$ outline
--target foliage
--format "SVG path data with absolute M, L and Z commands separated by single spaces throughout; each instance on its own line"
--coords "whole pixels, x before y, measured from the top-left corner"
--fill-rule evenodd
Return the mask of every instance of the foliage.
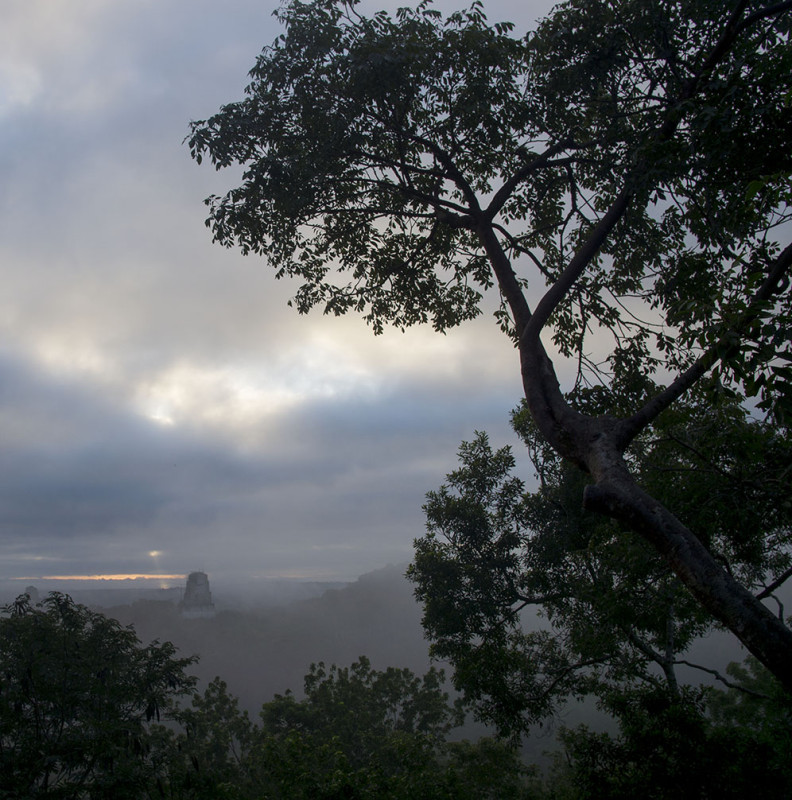
M 477 313 L 480 294 L 495 282 L 481 223 L 494 223 L 507 252 L 553 284 L 612 202 L 626 189 L 636 201 L 553 319 L 554 338 L 562 352 L 585 355 L 583 342 L 594 321 L 615 335 L 612 368 L 651 371 L 659 358 L 675 363 L 689 345 L 708 347 L 719 334 L 719 323 L 738 315 L 777 247 L 768 233 L 784 220 L 789 197 L 792 58 L 788 45 L 789 15 L 767 12 L 759 2 L 731 4 L 740 36 L 726 26 L 727 8 L 710 0 L 686 0 L 663 4 L 626 0 L 606 6 L 581 0 L 563 5 L 526 38 L 515 38 L 510 23 L 488 25 L 481 2 L 445 18 L 427 3 L 363 19 L 352 2 L 289 2 L 277 13 L 287 32 L 263 51 L 252 71 L 246 100 L 225 106 L 217 116 L 193 124 L 189 148 L 199 163 L 206 155 L 218 169 L 237 162 L 246 166 L 241 187 L 209 200 L 214 237 L 222 244 L 265 255 L 280 276 L 302 279 L 295 301 L 302 312 L 318 304 L 331 313 L 360 310 L 375 328 L 429 321 L 441 331 Z M 788 328 L 762 329 L 778 310 L 764 307 L 737 371 L 764 392 L 756 371 L 767 381 L 787 385 L 788 368 L 774 360 Z M 668 325 L 654 329 L 625 313 L 619 302 L 638 296 L 665 315 Z
M 297 701 L 292 694 L 277 697 L 262 708 L 261 717 L 264 732 L 265 770 L 285 770 L 288 775 L 284 796 L 294 793 L 293 776 L 309 754 L 314 769 L 301 789 L 309 797 L 314 783 L 320 786 L 335 772 L 343 774 L 345 782 L 370 795 L 392 792 L 407 796 L 419 787 L 412 783 L 424 777 L 428 766 L 433 763 L 435 751 L 451 728 L 461 722 L 459 714 L 452 709 L 441 689 L 442 675 L 433 669 L 421 680 L 407 670 L 387 669 L 383 672 L 373 671 L 367 659 L 362 658 L 349 668 L 325 668 L 323 664 L 313 665 L 305 680 L 305 700 Z
M 792 775 L 788 756 L 792 749 L 792 698 L 755 659 L 749 657 L 745 664 L 730 664 L 727 670 L 734 683 L 748 691 L 732 687 L 725 690 L 710 689 L 707 696 L 707 706 L 714 723 L 722 728 L 728 727 L 739 743 L 740 750 L 746 753 L 747 758 L 765 766 L 765 770 L 775 780 L 786 780 L 787 790 L 778 795 L 792 793 Z
M 185 671 L 196 659 L 176 659 L 172 644 L 155 642 L 143 648 L 132 630 L 55 592 L 33 608 L 25 595 L 6 608 L 0 620 L 0 794 L 9 800 L 107 798 L 194 800 L 258 800 L 262 798 L 425 798 L 430 799 L 527 798 L 533 780 L 514 749 L 495 741 L 447 742 L 448 734 L 464 717 L 459 703 L 450 703 L 443 689 L 443 674 L 433 669 L 420 679 L 405 669 L 374 670 L 364 657 L 348 668 L 313 665 L 305 679 L 305 698 L 298 700 L 289 692 L 263 704 L 258 725 L 251 720 L 218 677 L 199 695 Z M 192 703 L 184 708 L 176 701 L 192 692 Z
M 260 726 L 252 724 L 238 709 L 223 683 L 217 679 L 181 718 L 187 729 L 175 739 L 169 785 L 172 797 L 245 799 L 250 798 L 382 798 L 527 798 L 530 778 L 514 749 L 494 741 L 447 743 L 447 734 L 460 720 L 460 708 L 450 704 L 442 688 L 442 673 L 432 670 L 420 679 L 405 669 L 374 670 L 364 657 L 347 669 L 314 664 L 305 679 L 305 697 L 299 701 L 290 692 L 262 705 Z
M 515 461 L 508 447 L 493 451 L 485 434 L 460 447 L 460 468 L 447 476 L 448 483 L 426 497 L 427 535 L 416 541 L 415 560 L 408 573 L 424 606 L 423 623 L 435 655 L 453 663 L 455 686 L 475 702 L 480 716 L 512 736 L 553 715 L 570 696 L 595 695 L 605 705 L 639 687 L 663 690 L 672 698 L 679 698 L 678 665 L 694 666 L 684 657 L 688 646 L 712 627 L 712 622 L 649 544 L 610 520 L 584 511 L 576 502 L 584 476 L 552 453 L 538 436 L 529 417 L 521 410 L 513 419 L 535 462 L 541 487 L 530 494 L 513 472 Z M 703 403 L 678 407 L 659 418 L 656 425 L 629 452 L 633 470 L 661 501 L 672 495 L 678 507 L 685 509 L 698 537 L 749 586 L 761 590 L 767 575 L 786 574 L 791 560 L 792 510 L 789 505 L 790 479 L 778 466 L 790 462 L 790 441 L 783 430 L 752 420 L 733 402 L 714 409 Z
M 207 687 L 203 694 L 194 691 L 190 707 L 179 708 L 175 716 L 178 728 L 160 728 L 159 733 L 163 742 L 162 772 L 163 779 L 159 787 L 172 800 L 240 800 L 256 796 L 249 769 L 249 756 L 255 742 L 256 728 L 246 712 L 240 711 L 237 699 L 229 694 L 225 681 L 217 677 Z
M 714 720 L 705 713 L 704 698 L 698 693 L 687 692 L 674 700 L 665 693 L 650 689 L 618 698 L 619 735 L 614 737 L 603 733 L 597 734 L 583 726 L 573 730 L 565 729 L 559 734 L 564 753 L 557 755 L 549 780 L 549 797 L 560 800 L 627 800 L 637 797 L 656 798 L 678 797 L 682 800 L 738 800 L 751 796 L 786 797 L 792 790 L 792 770 L 789 763 L 789 698 L 784 702 L 787 712 L 786 729 L 772 731 L 756 720 L 747 728 L 735 717 Z M 768 699 L 754 698 L 755 704 L 769 708 Z M 743 698 L 746 693 L 731 689 Z
M 792 196 L 792 5 L 761 0 L 620 0 L 610 3 L 568 0 L 524 38 L 507 23 L 488 24 L 481 2 L 445 17 L 428 3 L 362 18 L 354 0 L 289 0 L 277 13 L 286 30 L 255 62 L 246 98 L 191 126 L 191 155 L 220 167 L 243 165 L 242 185 L 208 201 L 213 237 L 222 244 L 265 256 L 277 275 L 297 280 L 296 308 L 361 313 L 374 329 L 428 322 L 442 332 L 478 314 L 483 294 L 494 287 L 502 299 L 497 318 L 519 349 L 526 406 L 544 442 L 591 478 L 579 480 L 585 507 L 617 520 L 653 547 L 706 611 L 727 627 L 792 690 L 792 631 L 715 558 L 696 530 L 698 519 L 677 512 L 674 492 L 661 503 L 643 487 L 627 449 L 694 385 L 716 400 L 747 397 L 779 423 L 792 415 L 792 369 L 789 365 L 792 245 L 784 246 Z M 564 395 L 547 348 L 550 338 L 557 355 L 576 359 L 577 383 Z M 579 390 L 588 385 L 609 403 L 588 409 Z
M 304 279 L 295 299 L 299 311 L 319 304 L 335 315 L 352 309 L 362 312 L 377 331 L 388 321 L 400 326 L 429 321 L 441 331 L 475 315 L 480 295 L 474 285 L 492 283 L 478 253 L 460 254 L 460 248 L 475 247 L 467 232 L 439 223 L 427 202 L 437 195 L 450 194 L 443 208 L 455 209 L 459 190 L 446 186 L 445 152 L 458 154 L 463 166 L 477 170 L 476 188 L 486 191 L 504 159 L 515 163 L 513 130 L 525 124 L 525 113 L 513 105 L 518 96 L 512 77 L 524 74 L 524 44 L 507 36 L 508 28 L 489 29 L 479 6 L 452 16 L 445 25 L 428 5 L 399 9 L 396 21 L 381 12 L 370 19 L 359 18 L 353 5 L 322 2 L 286 4 L 277 15 L 289 32 L 263 51 L 252 71 L 247 100 L 226 107 L 207 123 L 194 123 L 189 147 L 198 161 L 207 153 L 217 168 L 237 162 L 249 165 L 241 187 L 221 198 L 209 198 L 215 239 L 226 245 L 238 244 L 244 252 L 264 253 L 280 277 L 289 275 Z M 336 281 L 328 265 L 350 276 L 346 284 Z
M 157 753 L 151 724 L 172 715 L 175 701 L 191 689 L 195 681 L 184 673 L 194 659 L 177 657 L 171 643 L 142 646 L 132 630 L 55 592 L 34 607 L 26 594 L 4 608 L 0 623 L 0 793 L 7 798 L 79 798 L 88 797 L 138 798 L 156 778 Z

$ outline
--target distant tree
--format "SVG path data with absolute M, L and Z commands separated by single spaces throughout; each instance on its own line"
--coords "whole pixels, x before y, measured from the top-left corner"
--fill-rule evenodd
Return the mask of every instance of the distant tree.
M 162 741 L 162 785 L 165 796 L 171 800 L 245 800 L 262 797 L 260 787 L 255 786 L 250 769 L 251 755 L 256 745 L 258 728 L 250 719 L 248 713 L 240 710 L 237 698 L 230 694 L 226 683 L 217 676 L 202 693 L 194 692 L 189 706 L 180 707 L 174 715 L 177 725 L 157 729 Z
M 590 476 L 581 494 L 586 509 L 604 514 L 642 536 L 662 557 L 691 594 L 792 690 L 792 630 L 713 555 L 671 498 L 667 506 L 644 487 L 625 452 L 655 420 L 697 384 L 716 402 L 724 396 L 752 397 L 760 410 L 787 422 L 792 412 L 792 368 L 789 364 L 792 244 L 786 244 L 792 194 L 792 3 L 757 0 L 618 0 L 609 3 L 575 0 L 562 4 L 529 36 L 514 38 L 510 23 L 487 24 L 481 2 L 445 18 L 427 3 L 364 19 L 352 0 L 291 1 L 277 15 L 287 30 L 257 59 L 245 99 L 192 126 L 189 142 L 194 159 L 208 158 L 217 168 L 244 166 L 241 186 L 208 201 L 215 240 L 266 257 L 278 276 L 300 281 L 294 302 L 301 313 L 319 305 L 327 313 L 360 312 L 374 329 L 428 322 L 442 332 L 478 314 L 483 293 L 495 287 L 503 301 L 497 316 L 519 351 L 526 406 L 542 438 L 564 459 Z M 618 401 L 592 413 L 561 389 L 549 351 L 551 341 L 557 353 L 578 363 L 577 386 L 596 386 Z
M 0 795 L 8 800 L 35 798 L 140 798 L 156 784 L 158 767 L 152 724 L 171 715 L 175 700 L 191 691 L 195 680 L 184 673 L 195 659 L 177 657 L 171 643 L 142 645 L 132 630 L 71 600 L 67 595 L 52 593 L 34 608 L 25 594 L 3 609 L 0 619 Z
M 451 704 L 442 689 L 442 674 L 432 669 L 421 679 L 405 669 L 374 670 L 363 657 L 347 669 L 314 664 L 305 679 L 305 698 L 298 700 L 289 692 L 263 704 L 259 725 L 252 724 L 238 709 L 222 681 L 216 680 L 181 718 L 184 729 L 174 740 L 170 770 L 169 796 L 177 798 L 244 800 L 265 797 L 287 800 L 344 798 L 410 800 L 470 800 L 530 797 L 531 776 L 514 749 L 498 741 L 448 743 L 447 734 L 460 719 L 460 709 Z
M 515 427 L 528 446 L 541 483 L 530 493 L 513 473 L 515 463 L 509 447 L 493 451 L 484 433 L 460 448 L 460 467 L 447 476 L 447 484 L 426 496 L 427 535 L 416 541 L 415 559 L 408 573 L 424 606 L 423 622 L 434 655 L 453 664 L 455 686 L 475 703 L 480 717 L 515 736 L 554 714 L 572 696 L 594 695 L 610 711 L 617 699 L 639 689 L 665 693 L 669 702 L 681 702 L 679 667 L 696 668 L 731 685 L 739 682 L 707 664 L 693 664 L 685 651 L 714 624 L 655 550 L 612 520 L 587 513 L 574 502 L 587 478 L 554 453 L 537 433 L 531 418 L 521 411 L 514 415 Z M 766 574 L 788 573 L 792 559 L 792 476 L 783 466 L 792 462 L 792 443 L 781 429 L 751 420 L 737 402 L 713 408 L 700 404 L 678 404 L 635 441 L 628 454 L 632 470 L 660 501 L 674 500 L 711 553 L 756 593 L 771 597 L 775 587 L 764 584 Z M 597 400 L 590 396 L 578 402 L 592 407 Z
M 313 665 L 305 680 L 305 700 L 299 701 L 290 694 L 279 696 L 263 706 L 261 713 L 265 757 L 261 763 L 264 770 L 282 784 L 282 797 L 309 797 L 327 792 L 335 780 L 332 792 L 350 791 L 354 797 L 365 791 L 365 796 L 420 796 L 420 785 L 433 770 L 437 751 L 452 727 L 461 722 L 461 714 L 449 704 L 447 695 L 442 690 L 442 675 L 433 669 L 422 678 L 415 677 L 409 670 L 389 668 L 382 672 L 373 669 L 367 659 L 362 658 L 349 668 L 331 667 L 328 671 L 323 664 Z

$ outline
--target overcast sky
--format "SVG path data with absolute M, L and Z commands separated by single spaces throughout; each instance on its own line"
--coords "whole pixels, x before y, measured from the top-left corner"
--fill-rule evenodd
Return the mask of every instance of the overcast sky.
M 293 576 L 350 579 L 377 566 L 410 559 L 412 540 L 423 533 L 422 498 L 455 466 L 458 443 L 478 429 L 489 430 L 496 445 L 509 441 L 508 414 L 520 397 L 517 356 L 489 317 L 441 337 L 426 329 L 374 337 L 360 320 L 300 317 L 285 305 L 295 286 L 276 282 L 263 261 L 218 248 L 204 225 L 203 197 L 232 187 L 234 176 L 195 165 L 183 143 L 190 120 L 208 117 L 224 103 L 239 99 L 255 57 L 280 31 L 266 0 L 3 0 L 0 12 L 0 433 L 0 582 L 51 575 L 209 572 L 210 577 Z M 490 19 L 513 19 L 524 31 L 551 3 L 484 2 Z

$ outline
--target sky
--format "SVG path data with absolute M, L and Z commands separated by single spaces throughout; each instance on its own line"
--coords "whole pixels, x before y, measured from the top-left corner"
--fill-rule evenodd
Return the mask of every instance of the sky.
M 212 245 L 202 198 L 234 187 L 234 175 L 194 164 L 183 142 L 190 120 L 205 118 L 241 96 L 256 55 L 282 31 L 267 0 L 3 0 L 0 16 L 0 544 L 0 584 L 57 588 L 55 576 L 181 574 L 200 569 L 221 580 L 273 577 L 349 580 L 369 570 L 410 559 L 413 539 L 423 534 L 422 501 L 455 466 L 458 443 L 485 429 L 497 446 L 513 441 L 507 415 L 521 397 L 517 355 L 488 315 L 442 336 L 426 328 L 374 336 L 360 319 L 297 315 L 286 303 L 297 287 L 275 280 L 264 261 Z M 484 1 L 490 20 L 513 19 L 522 33 L 550 8 L 550 2 Z M 366 11 L 385 5 L 366 1 Z

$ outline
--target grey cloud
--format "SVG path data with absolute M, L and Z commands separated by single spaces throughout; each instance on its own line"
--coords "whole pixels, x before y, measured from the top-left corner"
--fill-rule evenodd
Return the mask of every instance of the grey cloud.
M 0 270 L 4 287 L 0 306 L 0 521 L 0 574 L 152 571 L 151 550 L 162 550 L 155 571 L 322 572 L 350 577 L 388 561 L 404 561 L 422 529 L 422 498 L 454 467 L 456 446 L 477 428 L 488 429 L 496 441 L 509 441 L 508 414 L 520 395 L 516 358 L 491 321 L 475 322 L 429 348 L 422 338 L 373 340 L 365 326 L 316 316 L 303 319 L 285 306 L 295 287 L 274 281 L 264 262 L 215 247 L 203 225 L 203 197 L 231 186 L 235 176 L 194 166 L 183 143 L 190 119 L 204 117 L 242 95 L 247 71 L 278 30 L 269 6 L 256 0 L 92 3 L 78 0 L 62 8 L 76 19 L 63 34 L 40 28 L 48 2 L 30 0 L 15 23 L 25 43 L 21 57 L 39 66 L 43 80 L 29 102 L 0 110 Z M 295 400 L 264 415 L 226 420 L 187 415 L 168 428 L 141 416 L 137 396 L 181 364 L 209 372 L 235 365 L 255 373 L 255 392 L 282 383 L 294 390 Z M 494 2 L 487 7 L 492 18 L 509 17 L 508 3 Z
M 165 541 L 173 569 L 198 554 L 225 569 L 255 565 L 279 563 L 294 569 L 301 563 L 350 562 L 349 550 L 356 552 L 361 571 L 369 566 L 365 551 L 405 555 L 422 526 L 420 507 L 425 491 L 435 487 L 452 465 L 458 438 L 458 418 L 448 416 L 446 404 L 414 387 L 379 399 L 317 404 L 283 414 L 270 446 L 249 454 L 207 433 L 159 427 L 120 409 L 97 390 L 72 381 L 54 380 L 6 357 L 0 364 L 0 408 L 5 440 L 15 442 L 0 453 L 0 541 L 10 555 L 27 553 L 39 544 L 51 558 L 93 551 L 93 566 L 119 573 L 149 567 L 143 552 Z M 508 406 L 474 396 L 463 412 L 503 427 Z

